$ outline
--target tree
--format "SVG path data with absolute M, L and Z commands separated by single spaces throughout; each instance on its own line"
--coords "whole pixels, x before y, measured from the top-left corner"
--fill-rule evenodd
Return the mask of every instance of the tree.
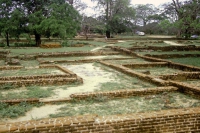
M 126 10 L 130 10 L 129 6 L 130 4 L 130 0 L 92 0 L 98 2 L 98 7 L 99 9 L 103 9 L 103 11 L 102 13 L 105 21 L 106 33 L 107 38 L 108 38 L 112 37 L 110 36 L 111 32 L 121 32 L 119 31 L 124 30 L 124 23 L 128 21 L 127 16 L 128 15 L 136 15 L 134 14 L 127 14 Z
M 177 17 L 177 20 L 175 22 L 178 28 L 177 37 L 185 36 L 185 39 L 188 39 L 190 36 L 193 31 L 194 33 L 196 28 L 197 30 L 199 26 L 199 22 L 200 4 L 200 0 L 188 0 L 181 2 L 178 0 L 172 0 L 171 7 L 171 11 L 175 12 Z
M 16 34 L 13 36 L 18 36 L 18 38 L 21 33 L 25 32 L 30 34 L 34 34 L 35 36 L 36 45 L 40 47 L 41 41 L 41 37 L 42 35 L 51 36 L 55 36 L 63 38 L 67 37 L 71 37 L 75 35 L 77 31 L 80 27 L 80 18 L 81 18 L 78 12 L 73 7 L 63 0 L 53 0 L 49 1 L 45 0 L 28 0 L 30 1 L 24 0 L 0 0 L 0 20 L 1 18 L 0 24 L 1 32 L 5 33 L 8 47 L 9 45 L 9 35 Z
M 78 27 L 80 16 L 76 10 L 71 6 L 63 0 L 56 0 L 48 1 L 44 0 L 38 1 L 32 0 L 30 1 L 22 0 L 21 4 L 23 4 L 25 8 L 24 9 L 27 18 L 27 22 L 28 32 L 35 35 L 36 46 L 37 45 L 38 47 L 41 43 L 41 35 L 46 35 L 48 34 L 53 36 L 57 36 L 62 38 L 66 37 L 70 37 L 74 35 L 78 29 Z
M 136 5 L 135 10 L 136 8 L 136 17 L 140 19 L 141 25 L 143 25 L 145 27 L 149 20 L 150 22 L 150 19 L 149 19 L 151 16 L 156 14 L 156 10 L 154 6 L 151 4 L 142 5 L 144 4 L 138 4 L 140 5 Z
M 19 16 L 20 12 L 17 9 L 13 8 L 12 1 L 13 0 L 0 0 L 0 29 L 1 33 L 3 33 L 5 35 L 7 46 L 9 46 L 9 38 L 10 34 L 16 32 L 19 27 L 18 28 L 19 24 Z
M 80 16 L 77 11 L 73 9 L 73 7 L 66 3 L 60 4 L 62 3 L 52 3 L 48 8 L 49 12 L 47 17 L 41 21 L 41 22 L 39 26 L 41 26 L 40 29 L 41 33 L 45 34 L 49 34 L 50 36 L 54 36 L 62 38 L 69 37 L 73 37 L 76 35 L 77 31 L 80 27 Z

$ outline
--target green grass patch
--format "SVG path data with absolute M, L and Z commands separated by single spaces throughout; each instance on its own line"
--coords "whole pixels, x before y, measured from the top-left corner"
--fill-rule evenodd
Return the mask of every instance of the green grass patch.
M 49 61 L 54 61 L 69 60 L 78 60 L 93 59 L 113 59 L 113 60 L 117 58 L 131 58 L 131 56 L 119 55 L 104 55 L 100 56 L 88 56 L 74 57 L 58 57 L 50 58 L 52 57 L 48 58 L 39 58 L 40 60 Z
M 36 75 L 47 75 L 52 74 L 50 75 L 55 74 L 65 74 L 65 73 L 57 69 L 51 68 L 39 68 L 37 69 L 26 69 L 12 70 L 8 70 L 0 71 L 0 77 L 11 76 L 21 76 Z
M 50 117 L 58 117 L 71 116 L 82 115 L 93 114 L 97 114 L 100 116 L 113 115 L 122 114 L 126 114 L 142 112 L 156 111 L 170 109 L 184 108 L 191 107 L 195 107 L 200 106 L 200 100 L 199 100 L 177 92 L 165 93 L 157 95 L 152 95 L 140 97 L 133 97 L 129 98 L 119 99 L 108 100 L 107 98 L 102 98 L 105 100 L 100 100 L 100 101 L 93 99 L 89 99 L 84 101 L 71 103 L 67 103 L 65 107 L 60 108 L 59 112 L 55 114 L 51 114 Z
M 185 58 L 176 58 L 168 59 L 168 60 L 178 63 L 189 65 L 200 67 L 200 57 L 189 57 Z
M 141 52 L 137 51 L 139 52 L 136 51 L 136 53 L 143 55 L 147 54 L 154 55 L 161 55 L 166 54 L 170 55 L 177 54 L 181 55 L 190 54 L 200 54 L 200 51 L 179 51 L 173 50 L 175 51 L 166 51 L 168 52 L 162 51 L 149 51 Z
M 5 61 L 4 60 L 0 60 L 0 66 L 4 66 L 5 65 Z
M 138 68 L 132 69 L 132 70 L 142 73 L 148 71 L 151 73 L 149 74 L 156 76 L 161 75 L 174 74 L 172 73 L 183 72 L 181 70 L 169 68 L 167 67 L 149 67 L 145 68 L 146 67 L 142 68 Z
M 15 90 L 13 89 L 5 91 L 2 91 L 0 94 L 0 100 L 5 100 L 20 99 L 36 98 L 44 98 L 52 96 L 52 95 L 56 93 L 53 92 L 53 88 L 54 90 L 55 88 L 48 87 L 44 89 L 44 88 L 37 86 L 30 86 L 25 89 L 20 90 L 20 88 L 15 88 Z M 14 91 L 17 89 L 19 91 Z
M 39 66 L 39 62 L 36 60 L 20 60 L 20 64 L 25 67 L 35 67 Z
M 141 58 L 135 58 L 137 59 L 133 59 L 119 60 L 109 60 L 105 62 L 109 62 L 115 64 L 119 64 L 117 65 L 122 64 L 130 64 L 143 63 L 147 63 L 149 62 Z
M 90 51 L 95 48 L 98 47 L 106 45 L 107 44 L 103 42 L 89 41 L 81 41 L 71 40 L 73 41 L 68 41 L 69 45 L 74 44 L 80 43 L 87 44 L 82 47 L 67 47 L 57 48 L 53 48 L 45 49 L 37 47 L 24 48 L 22 47 L 19 49 L 14 48 L 10 47 L 9 47 L 5 49 L 10 50 L 12 56 L 15 56 L 23 54 L 35 54 L 42 53 L 59 52 L 66 52 L 83 51 Z M 92 45 L 89 45 L 90 44 Z
M 109 91 L 125 89 L 133 89 L 146 88 L 155 87 L 155 85 L 149 83 L 141 80 L 135 77 L 132 77 L 125 74 L 121 72 L 119 72 L 113 69 L 106 66 L 101 65 L 97 63 L 95 63 L 95 66 L 99 66 L 104 70 L 108 72 L 114 73 L 112 74 L 112 78 L 113 82 L 109 82 L 103 83 L 100 84 L 100 89 L 96 91 L 102 90 L 100 91 Z
M 19 105 L 9 106 L 9 105 L 4 103 L 0 103 L 0 118 L 17 118 L 17 117 L 25 115 L 26 112 L 30 110 L 32 110 L 30 109 L 34 106 L 25 102 L 22 103 L 18 104 Z

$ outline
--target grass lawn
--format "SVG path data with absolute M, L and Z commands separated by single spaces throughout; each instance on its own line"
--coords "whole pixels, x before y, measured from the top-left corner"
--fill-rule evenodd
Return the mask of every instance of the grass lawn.
M 190 57 L 186 58 L 178 58 L 166 59 L 177 63 L 179 63 L 188 65 L 192 65 L 195 66 L 200 67 L 200 57 Z
M 106 97 L 99 97 L 95 99 L 89 99 L 85 101 L 70 103 L 66 104 L 65 107 L 60 108 L 59 112 L 55 114 L 51 114 L 50 117 L 58 117 L 71 116 L 82 115 L 93 114 L 97 114 L 101 116 L 111 115 L 122 114 L 127 114 L 141 112 L 159 111 L 160 110 L 182 108 L 193 107 L 200 106 L 200 100 L 199 100 L 177 92 L 172 92 L 174 93 L 165 93 L 157 95 L 146 96 L 140 97 L 135 97 L 119 99 L 114 99 L 110 100 Z
M 168 52 L 164 51 L 152 51 L 150 50 L 148 51 L 149 50 L 142 52 L 137 51 L 139 52 L 136 51 L 136 53 L 143 55 L 149 54 L 152 55 L 160 55 L 167 54 L 169 55 L 172 54 L 170 55 L 177 54 L 183 55 L 188 54 L 200 54 L 200 51 L 175 51 L 177 50 L 171 51 L 166 51 Z
M 61 74 L 65 74 L 65 73 L 55 68 L 40 68 L 36 69 L 26 69 L 12 70 L 8 70 L 0 71 L 0 77 L 11 76 L 22 76 L 37 75 L 48 75 L 52 74 L 50 75 Z

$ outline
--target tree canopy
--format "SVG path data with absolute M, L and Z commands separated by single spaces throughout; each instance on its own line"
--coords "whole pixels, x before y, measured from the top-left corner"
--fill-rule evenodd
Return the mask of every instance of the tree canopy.
M 49 0 L 51 1 L 43 0 L 28 0 L 30 1 L 24 0 L 0 0 L 0 23 L 1 33 L 5 33 L 7 41 L 7 45 L 9 46 L 9 36 L 13 33 L 17 33 L 13 36 L 16 36 L 22 33 L 27 33 L 35 35 L 36 46 L 37 45 L 38 47 L 41 43 L 41 36 L 44 35 L 48 37 L 51 36 L 56 36 L 61 38 L 72 37 L 73 37 L 80 28 L 80 21 L 81 17 L 77 11 L 70 5 L 64 0 Z

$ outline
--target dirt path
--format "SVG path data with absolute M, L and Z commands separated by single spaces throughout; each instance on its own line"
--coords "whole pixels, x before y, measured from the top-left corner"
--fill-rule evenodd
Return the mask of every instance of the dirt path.
M 35 120 L 43 118 L 48 118 L 50 114 L 56 113 L 58 109 L 64 106 L 64 104 L 60 105 L 47 105 L 40 107 L 35 107 L 30 111 L 25 114 L 27 115 L 17 118 L 18 119 L 7 120 L 7 122 L 15 122 L 24 121 L 31 120 Z
M 183 44 L 179 44 L 171 41 L 164 41 L 165 43 L 175 46 L 183 46 Z
M 97 47 L 91 50 L 93 52 L 97 51 L 107 46 L 111 46 L 115 44 L 107 44 L 109 45 L 100 46 L 102 47 Z
M 103 70 L 99 67 L 94 66 L 93 63 L 84 63 L 86 64 L 74 65 L 67 65 L 62 67 L 65 67 L 71 71 L 72 71 L 82 78 L 83 78 L 83 83 L 84 84 L 73 87 L 70 87 L 65 89 L 61 88 L 57 88 L 55 91 L 55 95 L 49 98 L 50 99 L 65 98 L 70 96 L 71 94 L 85 92 L 92 92 L 99 89 L 100 85 L 100 84 L 105 83 L 111 81 L 113 82 L 112 73 L 107 72 Z

